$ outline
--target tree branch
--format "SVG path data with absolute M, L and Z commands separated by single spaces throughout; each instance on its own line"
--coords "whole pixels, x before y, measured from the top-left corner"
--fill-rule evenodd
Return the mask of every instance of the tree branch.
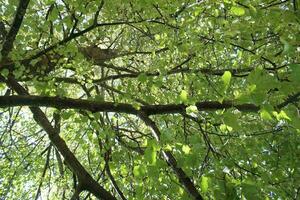
M 72 171 L 72 172 L 76 174 L 78 178 L 80 183 L 82 183 L 82 189 L 90 192 L 100 199 L 107 200 L 115 200 L 117 199 L 107 191 L 96 181 L 92 177 L 81 164 L 69 148 L 65 142 L 59 135 L 55 128 L 53 128 L 51 124 L 45 115 L 40 108 L 36 107 L 29 107 L 33 115 L 34 120 L 44 129 L 53 145 L 54 145 L 63 156 L 66 162 Z M 19 94 L 25 96 L 30 94 L 20 84 L 11 77 L 6 80 L 7 85 L 14 90 Z
M 47 169 L 49 166 L 50 155 L 52 148 L 52 146 L 50 145 L 47 152 L 46 160 L 42 174 L 39 185 L 37 191 L 35 198 L 35 200 L 38 200 L 39 196 L 40 198 L 41 189 L 44 179 L 44 178 L 46 174 Z
M 69 42 L 74 39 L 79 37 L 91 31 L 96 28 L 106 26 L 114 26 L 128 24 L 140 23 L 145 21 L 147 20 L 143 20 L 141 21 L 123 21 L 111 22 L 103 23 L 93 24 L 87 28 L 83 30 L 72 34 L 68 37 L 50 46 L 25 60 L 30 61 L 37 58 L 53 50 L 59 46 L 63 45 Z
M 14 41 L 17 34 L 19 30 L 23 20 L 24 16 L 26 12 L 27 7 L 30 1 L 31 0 L 20 0 L 19 3 L 15 16 L 14 20 L 10 29 L 8 33 L 5 38 L 1 52 L 2 58 L 2 60 L 5 60 L 7 57 L 10 51 L 12 50 Z M 0 67 L 1 69 L 1 65 Z
M 60 109 L 78 109 L 87 110 L 93 112 L 115 112 L 131 114 L 137 115 L 141 111 L 148 115 L 169 114 L 184 113 L 187 106 L 183 104 L 176 104 L 154 105 L 144 105 L 140 106 L 139 110 L 130 104 L 111 102 L 99 102 L 91 100 L 74 99 L 68 98 L 53 97 L 41 96 L 22 95 L 18 96 L 0 96 L 0 107 L 28 106 L 33 107 L 52 107 Z M 217 101 L 203 101 L 195 103 L 199 111 L 210 111 L 222 109 L 235 108 L 241 111 L 248 112 L 257 112 L 260 108 L 253 104 L 236 104 L 232 101 L 225 101 L 221 103 Z
M 106 173 L 108 176 L 114 188 L 122 200 L 127 200 L 123 193 L 119 187 L 111 172 L 109 165 L 109 152 L 106 152 L 105 161 L 106 162 L 105 165 L 105 169 Z
M 178 166 L 175 158 L 170 151 L 166 151 L 162 150 L 162 153 L 164 158 L 168 164 L 173 170 L 178 178 L 180 182 L 188 193 L 196 200 L 203 200 L 203 198 L 199 192 L 197 190 L 193 182 L 187 175 L 183 170 L 183 169 Z M 140 111 L 139 116 L 144 122 L 147 125 L 151 128 L 154 138 L 160 143 L 160 139 L 161 133 L 154 121 L 149 118 L 145 113 L 141 112 Z

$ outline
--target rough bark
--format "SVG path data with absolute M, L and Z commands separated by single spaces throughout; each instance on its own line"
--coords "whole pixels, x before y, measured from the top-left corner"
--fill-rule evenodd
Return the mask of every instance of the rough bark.
M 124 103 L 106 102 L 98 102 L 93 100 L 89 100 L 66 98 L 55 97 L 41 96 L 0 96 L 0 107 L 26 106 L 37 107 L 52 107 L 60 109 L 78 109 L 87 110 L 93 112 L 115 112 L 133 114 L 137 115 L 139 111 L 141 111 L 148 115 L 168 114 L 185 113 L 186 108 L 187 106 L 183 104 L 176 104 L 154 105 L 143 105 L 137 110 L 133 105 Z M 253 104 L 237 104 L 232 101 L 225 101 L 222 103 L 215 101 L 203 101 L 195 103 L 199 111 L 212 111 L 220 109 L 236 108 L 241 111 L 248 112 L 257 112 L 260 108 Z

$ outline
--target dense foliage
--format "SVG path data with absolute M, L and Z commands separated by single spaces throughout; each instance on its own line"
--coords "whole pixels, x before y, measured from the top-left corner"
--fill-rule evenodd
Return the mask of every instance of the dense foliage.
M 268 199 L 300 199 L 300 1 L 268 0 L 210 0 L 206 1 L 136 0 L 0 0 L 0 159 L 0 199 L 129 199 L 163 199 L 167 200 L 186 199 L 245 199 L 249 200 Z

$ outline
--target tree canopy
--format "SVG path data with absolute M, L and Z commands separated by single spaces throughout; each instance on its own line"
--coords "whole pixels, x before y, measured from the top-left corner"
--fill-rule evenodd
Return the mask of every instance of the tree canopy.
M 299 0 L 225 0 L 221 1 L 139 0 L 0 0 L 0 199 L 81 199 L 126 200 L 155 199 L 159 200 L 206 199 L 243 199 L 247 200 L 300 199 L 300 9 Z

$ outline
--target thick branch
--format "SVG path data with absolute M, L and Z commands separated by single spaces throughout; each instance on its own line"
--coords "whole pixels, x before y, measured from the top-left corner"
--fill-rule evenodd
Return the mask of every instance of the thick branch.
M 137 115 L 139 111 L 143 112 L 147 115 L 168 114 L 172 114 L 181 113 L 185 112 L 186 105 L 182 104 L 176 104 L 154 105 L 145 105 L 141 106 L 139 110 L 130 104 L 109 102 L 99 102 L 91 100 L 86 100 L 66 98 L 55 97 L 37 96 L 33 96 L 28 95 L 24 96 L 0 96 L 0 107 L 28 106 L 33 107 L 52 107 L 60 109 L 78 109 L 87 110 L 93 112 L 115 112 L 133 114 Z M 215 101 L 204 101 L 196 103 L 198 110 L 203 111 L 217 110 L 220 109 L 235 108 L 241 111 L 250 112 L 257 112 L 259 109 L 259 107 L 253 104 L 236 104 L 232 101 L 225 101 L 222 103 Z
M 22 23 L 28 5 L 30 0 L 20 0 L 13 23 L 7 35 L 3 44 L 3 47 L 1 51 L 2 56 L 2 60 L 5 60 L 9 53 L 12 49 L 13 47 L 13 43 L 18 32 Z
M 72 152 L 68 147 L 64 140 L 60 137 L 58 132 L 54 129 L 44 113 L 42 112 L 40 108 L 36 107 L 29 107 L 33 115 L 34 120 L 44 129 L 52 143 L 64 157 L 65 161 L 73 172 L 76 174 L 79 180 L 82 184 L 83 189 L 88 191 L 95 195 L 97 198 L 105 200 L 115 200 L 117 199 L 113 196 L 101 186 L 100 186 L 98 182 L 93 179 L 92 177 L 81 164 Z M 27 91 L 20 84 L 10 77 L 6 82 L 8 86 L 14 90 L 19 94 L 24 96 L 29 95 Z

